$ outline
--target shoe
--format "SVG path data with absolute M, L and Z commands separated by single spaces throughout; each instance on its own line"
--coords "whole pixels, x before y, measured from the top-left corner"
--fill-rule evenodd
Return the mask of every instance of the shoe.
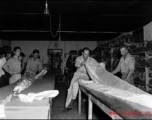
M 66 108 L 71 109 L 72 109 L 74 104 L 74 100 L 71 100 L 71 101 L 68 107 Z
M 86 102 L 86 99 L 83 99 L 83 102 Z
M 61 112 L 64 113 L 69 112 L 72 108 L 66 108 Z

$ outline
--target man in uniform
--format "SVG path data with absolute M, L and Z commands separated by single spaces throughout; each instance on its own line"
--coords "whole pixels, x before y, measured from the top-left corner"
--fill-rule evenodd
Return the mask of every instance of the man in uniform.
M 32 76 L 31 77 L 37 76 L 36 75 L 37 72 L 41 72 L 42 68 L 43 70 L 42 62 L 39 58 L 39 50 L 33 50 L 33 57 L 29 58 L 29 59 L 27 63 L 26 69 L 26 73 L 28 73 Z
M 19 59 L 20 54 L 21 52 L 21 48 L 19 47 L 15 47 L 14 50 L 14 56 L 12 58 L 8 59 L 8 60 L 3 67 L 5 71 L 9 73 L 11 76 L 9 80 L 9 84 L 12 84 L 19 80 L 21 77 L 21 73 L 20 75 L 21 69 L 21 63 Z

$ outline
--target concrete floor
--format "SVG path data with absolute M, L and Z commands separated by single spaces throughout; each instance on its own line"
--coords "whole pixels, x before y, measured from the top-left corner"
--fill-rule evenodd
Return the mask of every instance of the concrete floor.
M 77 101 L 74 105 L 74 107 L 71 111 L 64 113 L 62 113 L 63 109 L 64 109 L 65 101 L 66 97 L 67 89 L 65 85 L 65 83 L 61 82 L 63 83 L 56 83 L 55 85 L 55 89 L 59 90 L 59 95 L 53 99 L 52 110 L 52 119 L 87 119 L 88 105 L 87 98 L 85 102 L 83 100 L 82 105 L 82 111 L 80 116 L 78 113 L 78 103 Z M 111 118 L 107 115 L 94 104 L 93 105 L 93 119 L 98 119 L 111 120 Z M 83 98 L 86 98 L 84 94 L 83 93 Z

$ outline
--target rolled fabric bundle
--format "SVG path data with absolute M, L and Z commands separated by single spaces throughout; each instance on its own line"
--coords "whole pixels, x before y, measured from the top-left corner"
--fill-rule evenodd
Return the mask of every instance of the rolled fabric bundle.
M 16 86 L 15 87 L 13 91 L 15 93 L 19 92 L 17 93 L 19 93 L 24 90 L 28 88 L 28 87 L 32 85 L 32 82 L 27 79 L 25 79 L 21 82 L 19 82 L 21 83 Z
M 23 94 L 19 94 L 18 97 L 22 102 L 30 102 L 30 103 L 34 101 L 35 100 L 41 100 L 47 98 L 51 98 L 56 97 L 59 93 L 59 91 L 57 90 L 46 90 L 48 91 L 44 91 L 39 93 L 28 93 L 27 95 Z
M 11 101 L 11 99 L 13 96 L 13 94 L 9 94 L 11 95 L 7 96 L 5 100 L 3 100 L 1 104 L 6 104 Z
M 32 85 L 34 81 L 40 78 L 46 74 L 47 72 L 47 70 L 43 69 L 45 70 L 43 70 L 37 75 L 33 78 L 28 77 L 28 75 L 23 76 L 21 80 L 22 81 L 18 83 L 13 90 L 15 96 L 17 94 L 15 93 L 20 93 L 22 91 L 26 89 Z

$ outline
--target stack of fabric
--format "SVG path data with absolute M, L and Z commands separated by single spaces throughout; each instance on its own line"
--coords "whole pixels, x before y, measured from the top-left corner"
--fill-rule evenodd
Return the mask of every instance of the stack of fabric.
M 132 46 L 132 48 L 131 53 L 134 54 L 139 54 L 145 52 L 145 43 L 142 43 L 138 44 L 134 46 Z M 133 48 L 134 48 L 134 49 L 133 50 Z
M 144 66 L 149 66 L 147 61 L 146 61 L 144 56 L 136 56 L 138 55 L 134 56 L 135 58 L 136 64 L 135 62 L 135 67 L 137 68 L 146 67 Z
M 120 48 L 116 48 L 112 50 L 114 51 L 110 52 L 112 53 L 112 57 L 120 57 L 121 56 L 120 52 Z
M 102 53 L 102 57 L 105 58 L 110 58 L 111 56 L 111 54 L 109 50 L 103 50 Z
M 134 73 L 134 81 L 137 82 L 135 81 L 140 82 L 145 82 L 145 71 L 143 70 L 144 71 L 140 70 L 136 70 Z
M 148 51 L 150 50 L 151 52 L 152 48 L 152 41 L 149 41 L 146 43 L 145 50 Z

